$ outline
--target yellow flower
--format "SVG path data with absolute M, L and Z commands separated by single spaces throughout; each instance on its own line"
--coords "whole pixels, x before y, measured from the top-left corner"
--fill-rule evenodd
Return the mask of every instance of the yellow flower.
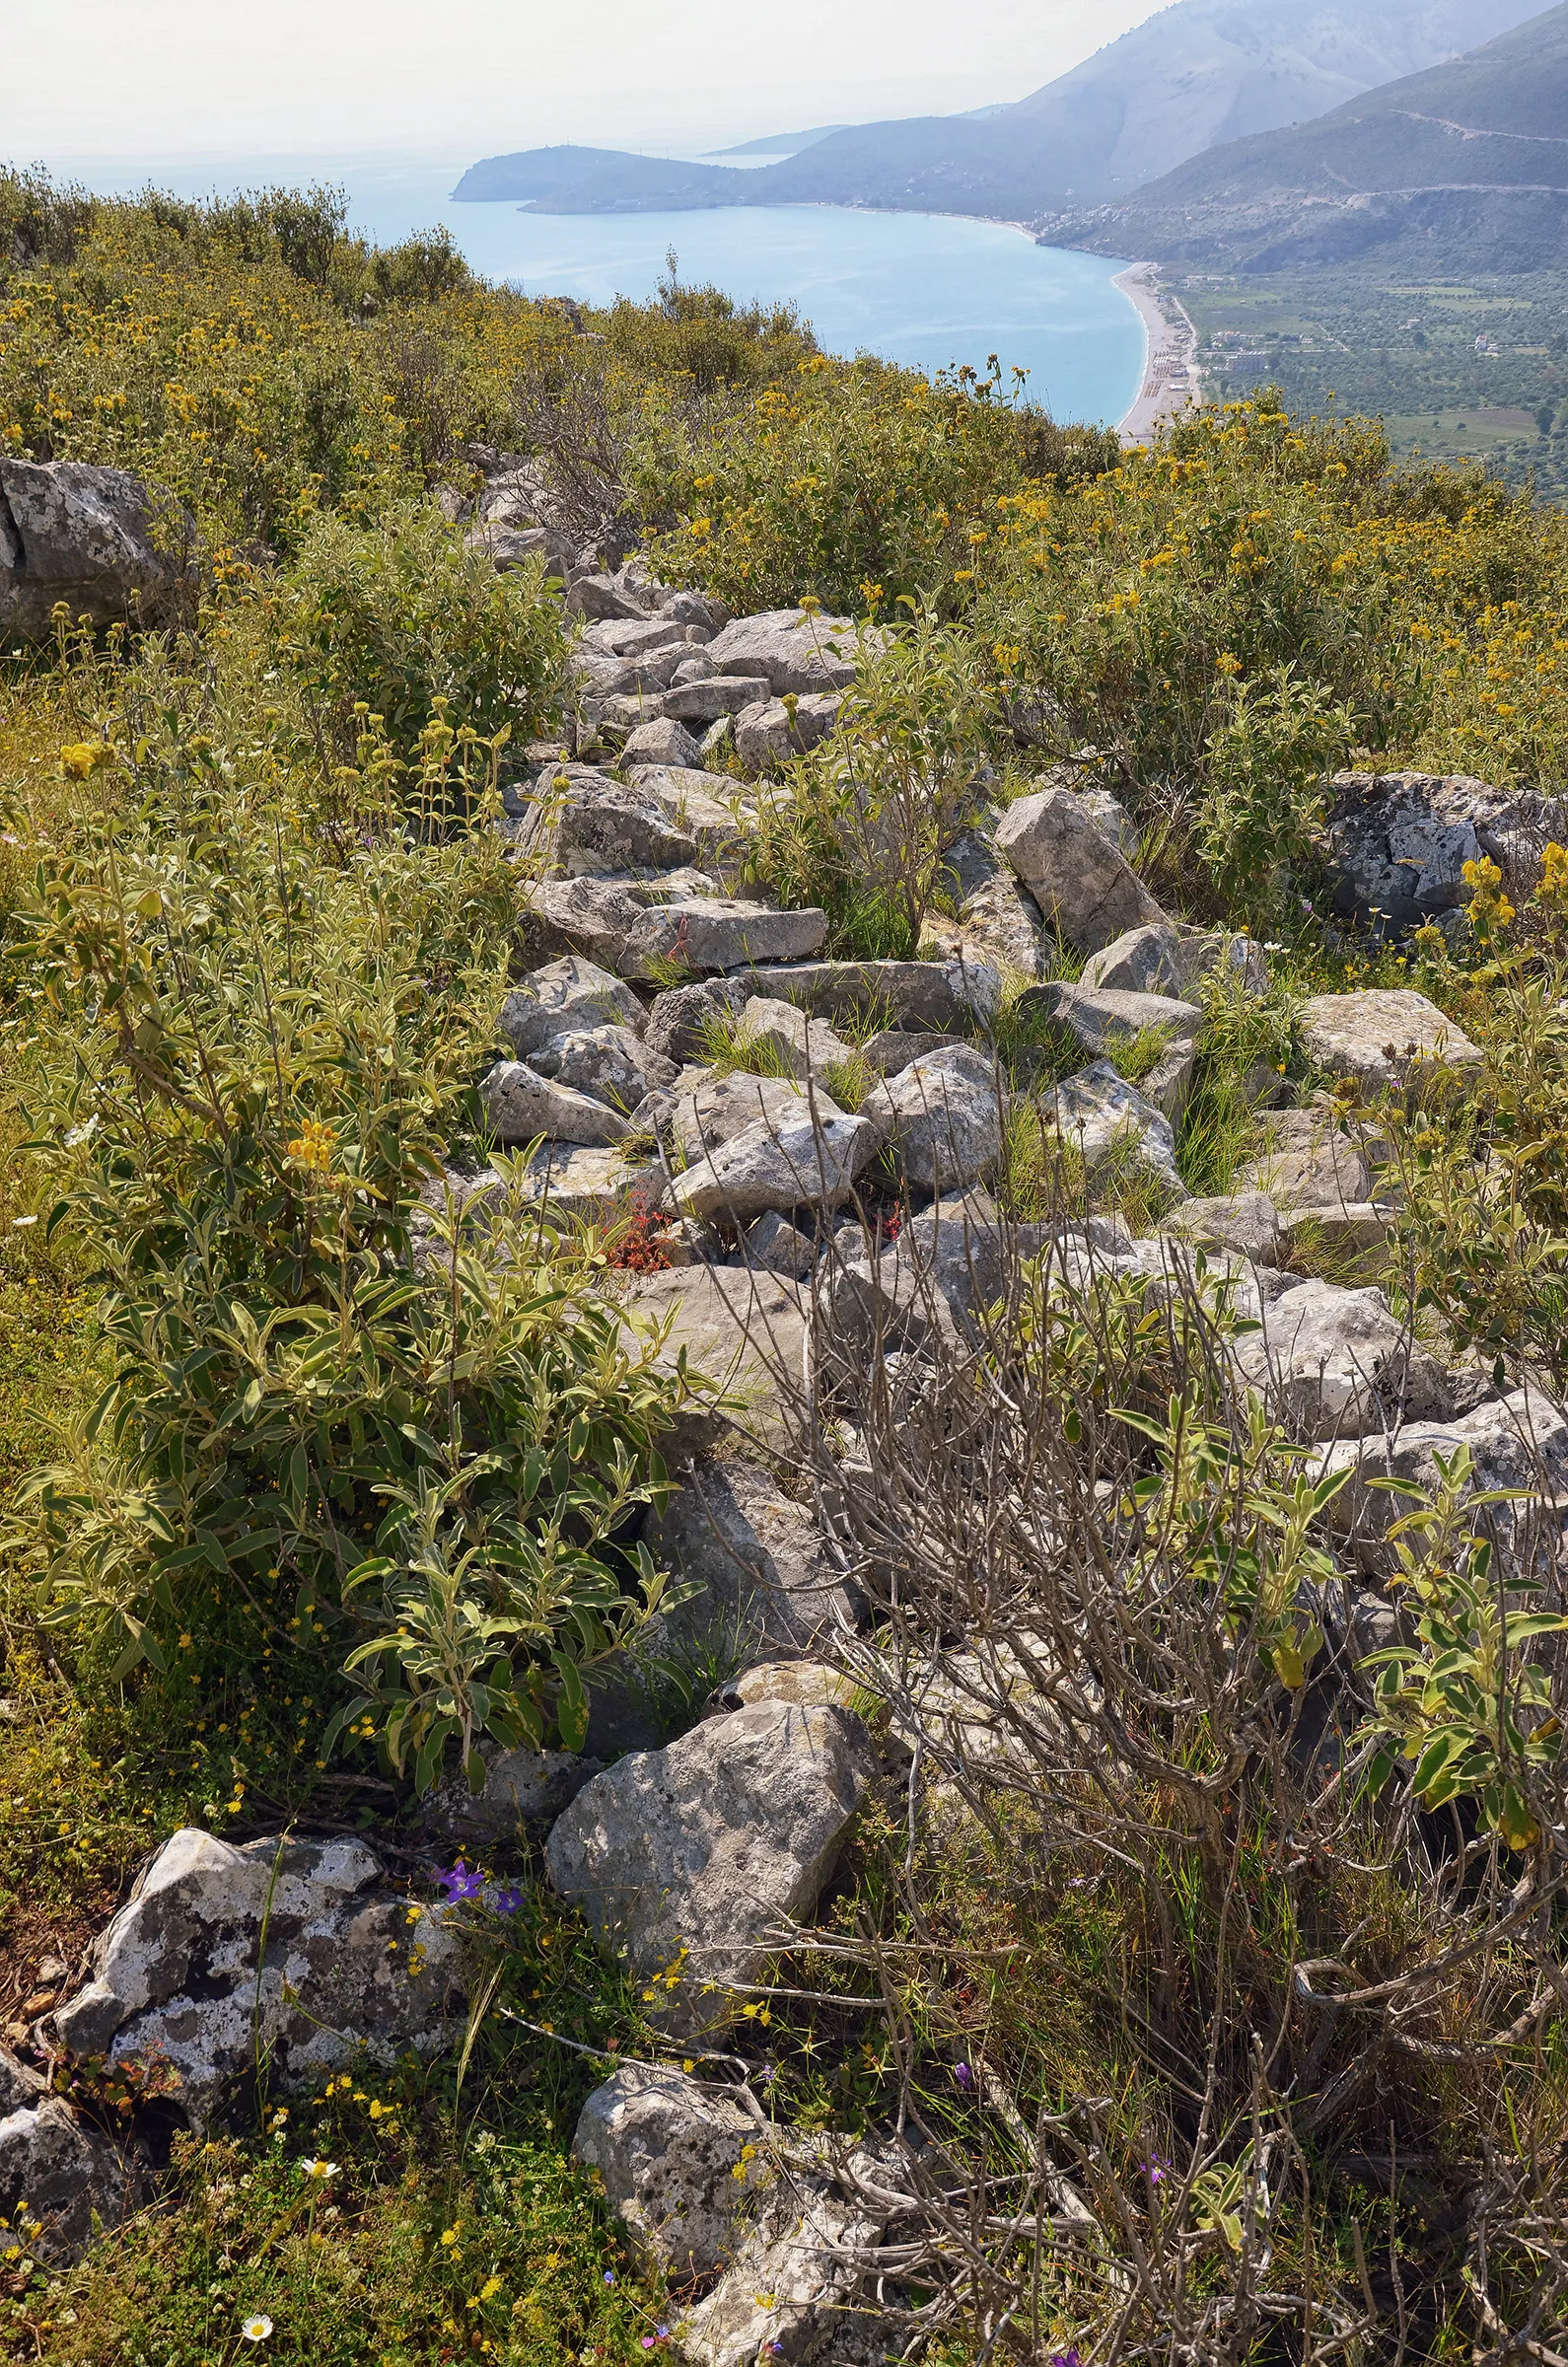
M 85 781 L 95 771 L 111 761 L 113 752 L 107 744 L 97 741 L 66 745 L 60 749 L 61 769 L 70 777 Z
M 306 1122 L 301 1134 L 286 1144 L 286 1152 L 289 1159 L 311 1172 L 326 1176 L 331 1172 L 333 1147 L 337 1139 L 336 1130 L 330 1126 L 313 1119 Z

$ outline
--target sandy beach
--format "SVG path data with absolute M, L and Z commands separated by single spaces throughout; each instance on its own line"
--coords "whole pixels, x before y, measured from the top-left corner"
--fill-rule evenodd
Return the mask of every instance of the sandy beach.
M 1192 323 L 1175 298 L 1157 288 L 1154 263 L 1138 262 L 1116 275 L 1112 283 L 1126 294 L 1137 310 L 1144 324 L 1146 345 L 1144 369 L 1139 394 L 1117 426 L 1124 444 L 1146 442 L 1157 423 L 1198 400 L 1199 389 L 1194 363 L 1196 335 Z

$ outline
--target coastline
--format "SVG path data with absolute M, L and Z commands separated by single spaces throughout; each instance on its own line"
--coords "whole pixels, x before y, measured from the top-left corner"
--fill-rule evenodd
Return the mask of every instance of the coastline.
M 1192 322 L 1175 298 L 1160 294 L 1152 276 L 1158 267 L 1149 260 L 1132 264 L 1111 279 L 1137 311 L 1145 331 L 1145 358 L 1139 394 L 1117 426 L 1123 444 L 1147 442 L 1159 421 L 1169 418 L 1201 398 L 1194 361 L 1197 338 Z

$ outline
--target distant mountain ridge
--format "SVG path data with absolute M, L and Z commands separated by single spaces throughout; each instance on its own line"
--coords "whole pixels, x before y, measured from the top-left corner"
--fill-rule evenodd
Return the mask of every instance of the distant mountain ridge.
M 1568 216 L 1568 10 L 1567 3 L 1513 29 L 1461 58 L 1387 84 L 1309 123 L 1231 143 L 1189 159 L 1119 205 L 1059 215 L 1045 231 L 1052 240 L 1192 265 L 1259 271 L 1340 261 L 1399 248 L 1429 266 L 1441 252 L 1463 262 L 1467 273 L 1527 270 L 1564 257 Z
M 716 163 L 689 164 L 568 145 L 485 159 L 464 174 L 455 193 L 459 199 L 509 199 L 563 213 L 814 202 L 978 214 L 1016 220 L 1115 199 L 1211 147 L 1320 114 L 1381 84 L 1458 55 L 1521 24 L 1533 13 L 1532 0 L 1180 0 L 1020 102 L 973 113 L 901 119 L 829 130 L 774 164 L 749 170 Z

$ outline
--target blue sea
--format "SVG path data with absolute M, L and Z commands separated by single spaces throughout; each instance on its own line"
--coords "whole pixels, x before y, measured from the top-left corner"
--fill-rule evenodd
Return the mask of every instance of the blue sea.
M 1062 420 L 1115 422 L 1137 396 L 1145 359 L 1143 327 L 1131 303 L 1111 282 L 1121 262 L 1043 247 L 1011 226 L 945 215 L 891 214 L 825 206 L 761 207 L 630 215 L 538 215 L 508 202 L 457 203 L 449 196 L 467 160 L 270 159 L 243 163 L 151 167 L 132 176 L 102 159 L 66 164 L 94 187 L 135 187 L 150 179 L 186 196 L 279 180 L 327 179 L 348 189 L 354 227 L 384 243 L 444 223 L 474 269 L 534 294 L 567 295 L 592 302 L 651 296 L 674 247 L 683 280 L 716 283 L 738 300 L 794 301 L 828 350 L 849 354 L 862 349 L 931 372 L 967 363 L 983 373 L 989 353 L 1028 372 L 1027 394 Z

